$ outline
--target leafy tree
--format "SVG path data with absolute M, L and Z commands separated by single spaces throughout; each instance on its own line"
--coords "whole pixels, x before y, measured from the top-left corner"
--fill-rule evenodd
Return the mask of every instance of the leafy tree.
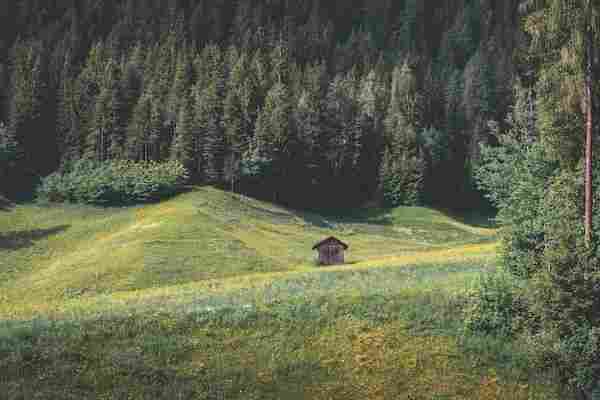
M 540 128 L 543 139 L 554 143 L 551 150 L 562 160 L 570 163 L 579 159 L 578 143 L 585 143 L 585 238 L 587 245 L 591 247 L 592 235 L 592 169 L 593 98 L 596 64 L 595 44 L 600 38 L 600 5 L 591 0 L 581 0 L 566 2 L 555 0 L 530 0 L 524 3 L 531 10 L 524 26 L 532 37 L 532 51 L 543 58 L 540 74 L 540 98 L 547 96 L 548 101 L 542 101 L 540 105 Z M 584 104 L 579 111 L 580 118 L 567 122 L 568 136 L 563 133 L 563 121 L 568 111 L 576 110 L 580 104 Z M 585 140 L 571 139 L 581 128 L 582 121 L 585 121 L 584 135 L 577 135 Z M 558 106 L 559 114 L 549 108 L 553 105 Z M 566 142 L 567 148 L 562 144 Z
M 505 269 L 522 282 L 512 304 L 514 330 L 529 343 L 532 363 L 537 366 L 557 371 L 563 387 L 583 399 L 592 399 L 598 380 L 597 372 L 600 350 L 597 334 L 600 324 L 596 311 L 600 305 L 600 280 L 597 255 L 586 247 L 583 227 L 580 222 L 583 194 L 583 183 L 579 177 L 583 168 L 566 168 L 549 152 L 547 146 L 536 136 L 531 136 L 527 97 L 522 93 L 518 93 L 515 108 L 507 121 L 510 130 L 505 134 L 495 133 L 501 146 L 495 147 L 484 146 L 482 152 L 485 162 L 477 172 L 478 181 L 499 210 L 498 218 L 502 225 L 503 260 Z M 596 213 L 594 219 L 599 220 L 600 216 Z
M 177 193 L 181 191 L 188 178 L 187 172 L 181 163 L 172 161 L 162 163 L 150 162 L 140 162 L 136 163 L 124 160 L 115 160 L 102 162 L 85 159 L 81 159 L 74 162 L 69 169 L 61 173 L 56 172 L 44 178 L 36 193 L 38 197 L 55 202 L 67 201 L 100 205 L 128 205 L 160 200 Z
M 492 132 L 499 142 L 499 146 L 482 145 L 483 162 L 476 171 L 476 177 L 478 184 L 485 192 L 491 203 L 499 209 L 497 220 L 503 226 L 504 264 L 511 273 L 521 278 L 529 278 L 539 263 L 532 258 L 543 244 L 544 230 L 540 204 L 545 195 L 545 187 L 550 179 L 558 173 L 559 165 L 550 158 L 547 151 L 540 141 L 530 135 L 526 112 L 527 104 L 523 95 L 524 89 L 520 86 L 515 87 L 517 101 L 513 107 L 506 121 L 509 128 L 505 133 L 500 132 L 496 124 Z

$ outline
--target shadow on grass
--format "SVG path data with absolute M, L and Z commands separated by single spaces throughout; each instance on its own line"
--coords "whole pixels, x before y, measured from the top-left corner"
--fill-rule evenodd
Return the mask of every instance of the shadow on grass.
M 68 229 L 71 225 L 59 225 L 54 227 L 45 229 L 37 229 L 25 231 L 11 231 L 3 233 L 0 233 L 0 250 L 16 250 L 31 246 L 37 241 L 62 232 Z
M 250 204 L 245 204 L 245 207 L 247 207 L 254 212 L 259 215 L 269 217 L 281 223 L 289 223 L 293 221 L 295 215 L 285 212 L 280 212 L 260 207 Z
M 0 212 L 3 211 L 9 211 L 14 208 L 15 205 L 12 202 L 1 195 L 0 196 Z
M 460 211 L 445 209 L 439 209 L 446 216 L 467 225 L 478 228 L 497 228 L 498 226 L 495 220 L 496 214 L 493 210 L 489 209 L 475 210 L 458 210 Z
M 382 225 L 380 226 L 393 225 L 393 220 L 390 213 L 391 209 L 381 208 L 365 209 L 367 208 L 358 208 L 360 209 L 338 210 L 290 210 L 292 214 L 301 219 L 307 224 L 315 227 L 329 229 L 336 229 L 338 225 L 354 223 Z
M 324 264 L 320 264 L 317 260 L 312 262 L 312 266 L 319 268 L 335 267 L 344 266 L 349 266 L 360 263 L 362 261 L 366 261 L 364 260 L 353 260 L 349 261 L 345 261 L 344 263 L 331 265 Z
M 324 228 L 335 228 L 337 224 L 368 224 L 382 226 L 392 226 L 395 224 L 393 215 L 395 208 L 378 207 L 368 208 L 363 208 L 343 210 L 325 210 L 321 211 L 315 210 L 293 210 L 294 215 L 302 219 L 311 225 Z M 438 211 L 450 219 L 475 228 L 496 228 L 498 227 L 494 219 L 497 215 L 492 209 L 462 210 L 453 210 L 441 208 L 430 208 L 434 211 Z
M 268 208 L 259 203 L 253 204 L 249 202 L 244 202 L 244 208 L 257 216 L 269 218 L 273 223 L 288 223 L 297 218 L 310 227 L 332 230 L 337 230 L 348 224 L 372 225 L 382 228 L 401 224 L 403 219 L 408 219 L 407 223 L 428 226 L 432 222 L 428 221 L 429 215 L 433 217 L 440 213 L 451 220 L 476 228 L 498 228 L 493 218 L 496 216 L 495 211 L 489 208 L 473 209 L 458 209 L 454 210 L 433 206 L 411 207 L 398 207 L 406 209 L 399 214 L 395 211 L 399 208 L 382 207 L 334 208 L 297 208 L 284 204 L 275 204 L 283 209 L 282 211 L 274 210 Z M 231 194 L 230 200 L 242 203 L 247 198 L 260 201 L 264 200 L 246 195 Z M 411 220 L 411 208 L 415 209 L 415 221 Z M 426 213 L 425 209 L 429 209 L 431 214 Z M 440 224 L 446 224 L 443 220 Z
M 330 229 L 335 229 L 335 225 L 328 221 L 322 216 L 309 212 L 298 211 L 294 211 L 293 214 L 300 218 L 308 225 L 319 228 Z

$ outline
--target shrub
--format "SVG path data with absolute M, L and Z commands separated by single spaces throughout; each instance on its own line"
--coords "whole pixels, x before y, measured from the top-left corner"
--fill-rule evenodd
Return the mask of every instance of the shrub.
M 513 318 L 515 315 L 516 306 L 519 302 L 519 282 L 512 276 L 501 269 L 496 270 L 496 271 L 482 275 L 476 286 L 469 292 L 466 306 L 464 310 L 465 316 L 465 331 L 470 334 L 481 333 L 496 336 L 503 336 L 507 337 L 513 335 Z
M 583 242 L 582 210 L 583 200 L 583 163 L 577 167 L 560 165 L 550 157 L 542 142 L 528 136 L 524 120 L 508 120 L 512 128 L 506 135 L 499 137 L 500 147 L 484 147 L 482 154 L 484 162 L 477 174 L 480 186 L 499 210 L 498 218 L 502 225 L 503 257 L 503 272 L 521 283 L 517 291 L 497 277 L 488 277 L 475 294 L 466 329 L 488 332 L 502 329 L 502 324 L 510 325 L 511 333 L 517 332 L 529 345 L 531 360 L 537 367 L 554 371 L 560 379 L 563 387 L 585 399 L 591 399 L 593 393 L 600 389 L 600 273 L 600 208 L 594 208 L 594 244 L 588 249 Z M 596 179 L 594 193 L 600 193 L 600 186 Z
M 527 322 L 526 337 L 530 344 L 532 359 L 537 366 L 558 370 L 564 386 L 588 399 L 595 387 L 600 389 L 600 263 L 593 247 L 588 249 L 584 243 L 580 208 L 572 205 L 582 205 L 583 190 L 580 170 L 566 171 L 552 179 L 547 189 L 543 204 L 545 227 L 544 247 L 539 257 L 539 266 L 529 279 L 526 295 L 529 311 L 532 316 Z
M 188 178 L 187 172 L 181 163 L 174 161 L 160 163 L 151 161 L 147 162 L 120 161 L 99 162 L 88 160 L 79 160 L 68 166 L 62 172 L 55 172 L 44 179 L 37 192 L 39 198 L 54 202 L 61 202 L 65 201 L 101 205 L 119 205 L 155 201 L 172 195 L 180 191 Z

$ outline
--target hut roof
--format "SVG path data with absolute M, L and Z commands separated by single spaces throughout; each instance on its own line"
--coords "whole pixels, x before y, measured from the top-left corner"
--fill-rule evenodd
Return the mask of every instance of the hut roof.
M 314 250 L 326 244 L 331 242 L 335 242 L 343 246 L 345 251 L 346 250 L 347 250 L 349 246 L 340 240 L 332 236 L 329 237 L 315 244 L 312 248 Z

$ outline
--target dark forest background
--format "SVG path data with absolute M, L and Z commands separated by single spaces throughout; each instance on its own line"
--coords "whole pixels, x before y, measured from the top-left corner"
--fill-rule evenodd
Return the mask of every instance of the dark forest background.
M 600 154 L 598 135 L 600 104 L 600 3 L 596 0 L 204 0 L 23 0 L 0 2 L 0 192 L 12 198 L 27 197 L 45 176 L 45 192 L 61 200 L 72 198 L 89 202 L 117 198 L 136 199 L 173 192 L 179 177 L 189 175 L 193 183 L 213 185 L 295 207 L 342 208 L 368 204 L 403 205 L 425 204 L 454 210 L 494 205 L 501 228 L 501 270 L 484 278 L 474 292 L 466 326 L 471 330 L 502 338 L 519 337 L 527 347 L 533 367 L 556 372 L 561 385 L 584 400 L 600 399 L 600 207 L 583 207 L 600 204 L 600 168 L 593 154 Z M 589 144 L 587 169 L 595 178 L 584 178 L 584 144 Z M 119 181 L 123 168 L 133 172 Z
M 10 198 L 29 193 L 41 177 L 66 168 L 77 159 L 178 160 L 186 166 L 194 182 L 212 184 L 297 207 L 351 207 L 374 201 L 391 205 L 424 203 L 451 208 L 480 206 L 483 198 L 473 183 L 473 171 L 480 159 L 480 144 L 495 142 L 488 125 L 502 125 L 512 102 L 515 77 L 528 77 L 515 57 L 517 45 L 525 40 L 519 24 L 517 1 L 467 0 L 446 1 L 432 0 L 242 0 L 25 0 L 0 2 L 0 149 L 12 157 L 2 157 L 1 188 Z

